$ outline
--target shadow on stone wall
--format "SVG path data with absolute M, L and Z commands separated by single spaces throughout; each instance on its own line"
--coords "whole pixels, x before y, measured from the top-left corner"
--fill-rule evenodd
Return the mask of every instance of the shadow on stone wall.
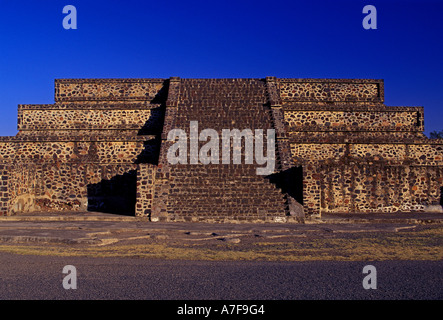
M 108 180 L 103 180 L 95 184 L 89 184 L 87 187 L 88 207 L 88 211 L 92 211 L 134 216 L 137 197 L 137 170 L 132 170 L 124 174 L 115 176 Z M 157 165 L 159 156 L 162 132 L 165 113 L 165 105 L 168 93 L 168 80 L 166 80 L 163 86 L 152 101 L 149 101 L 154 104 L 159 104 L 159 106 L 151 109 L 151 115 L 137 133 L 138 136 L 155 136 L 155 139 L 150 139 L 144 142 L 144 147 L 142 151 L 135 159 L 135 164 L 148 163 Z
M 144 148 L 142 152 L 137 156 L 135 163 L 139 164 L 142 163 L 147 163 L 151 164 L 158 165 L 159 155 L 161 143 L 160 135 L 155 138 L 144 142 Z
M 137 170 L 132 170 L 124 174 L 115 176 L 108 180 L 104 180 L 95 184 L 87 185 L 88 211 L 92 211 L 115 214 L 135 216 L 135 212 L 137 188 Z M 164 104 L 152 109 L 150 117 L 136 135 L 150 135 L 155 136 L 155 139 L 150 139 L 144 142 L 144 147 L 142 151 L 136 158 L 135 163 L 139 164 L 141 163 L 158 164 L 161 140 L 161 135 L 163 126 L 165 110 Z M 164 90 L 163 93 L 158 95 L 152 102 L 155 103 L 160 103 L 164 102 Z
M 440 205 L 443 206 L 443 187 L 441 187 L 440 190 Z
M 160 135 L 162 132 L 165 110 L 165 106 L 163 105 L 158 107 L 151 109 L 151 114 L 149 118 L 138 132 L 137 135 Z
M 157 165 L 159 157 L 161 142 L 161 135 L 163 128 L 164 119 L 165 113 L 165 104 L 151 110 L 151 115 L 150 117 L 143 126 L 138 132 L 138 135 L 154 135 L 156 139 L 151 139 L 144 142 L 144 148 L 142 152 L 137 156 L 136 163 L 138 164 L 143 163 L 147 163 Z
M 302 165 L 298 167 L 293 167 L 281 172 L 275 173 L 265 177 L 272 183 L 282 190 L 282 192 L 287 194 L 294 199 L 300 204 L 303 205 L 303 170 Z
M 123 174 L 112 177 L 110 180 L 102 180 L 101 182 L 94 184 L 90 184 L 87 186 L 88 206 L 88 211 L 118 214 L 123 215 L 135 215 L 137 173 L 135 169 Z

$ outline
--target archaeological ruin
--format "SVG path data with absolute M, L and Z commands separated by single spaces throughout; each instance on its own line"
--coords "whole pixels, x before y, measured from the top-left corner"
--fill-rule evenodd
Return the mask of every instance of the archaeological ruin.
M 18 105 L 18 133 L 14 137 L 0 137 L 0 215 L 14 215 L 22 213 L 92 211 L 147 217 L 152 221 L 267 222 L 300 222 L 306 219 L 334 213 L 362 213 L 423 212 L 441 210 L 443 179 L 443 139 L 427 139 L 424 133 L 424 107 L 385 106 L 384 101 L 384 80 L 354 79 L 287 79 L 272 77 L 261 79 L 184 79 L 172 77 L 167 79 L 55 79 L 55 104 Z M 264 150 L 275 155 L 275 166 L 269 175 L 257 175 L 258 163 L 190 163 L 170 163 L 167 152 L 177 141 L 167 136 L 172 129 L 181 129 L 188 134 L 191 121 L 197 122 L 200 130 L 209 129 L 221 135 L 227 129 L 275 131 L 275 150 Z M 208 142 L 190 139 L 190 144 L 203 146 Z

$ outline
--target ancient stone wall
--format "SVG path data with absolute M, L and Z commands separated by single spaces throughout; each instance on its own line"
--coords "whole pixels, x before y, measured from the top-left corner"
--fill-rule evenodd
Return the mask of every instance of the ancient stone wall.
M 41 210 L 86 210 L 88 198 L 87 187 L 98 183 L 137 168 L 136 162 L 138 156 L 144 152 L 144 141 L 47 141 L 20 141 L 6 142 L 0 141 L 1 158 L 0 162 L 9 168 L 5 179 L 8 183 L 8 207 L 12 213 Z M 22 205 L 23 201 L 29 204 Z
M 289 110 L 285 112 L 285 120 L 290 130 L 295 131 L 389 131 L 422 131 L 419 125 L 417 124 L 423 112 L 418 108 L 396 108 L 392 107 L 392 110 L 374 111 L 365 109 L 360 110 L 320 111 L 310 111 L 306 110 L 302 111 Z
M 382 80 L 358 79 L 282 79 L 271 77 L 263 79 L 183 79 L 172 77 L 168 79 L 60 79 L 55 81 L 55 104 L 18 106 L 18 134 L 13 137 L 0 137 L 0 214 L 18 214 L 22 212 L 89 210 L 149 217 L 153 221 L 279 221 L 302 220 L 306 217 L 338 212 L 421 212 L 440 202 L 443 183 L 443 139 L 429 140 L 424 135 L 424 107 L 389 107 L 384 104 L 384 85 Z M 220 135 L 223 129 L 271 129 L 275 130 L 275 169 L 267 176 L 257 175 L 257 163 L 245 164 L 243 151 L 241 164 L 189 164 L 171 164 L 167 158 L 168 149 L 175 143 L 167 137 L 171 129 L 183 129 L 190 138 L 190 121 L 198 121 L 199 130 L 212 129 Z M 207 142 L 197 141 L 198 149 Z
M 426 211 L 429 206 L 440 203 L 442 181 L 441 176 L 443 149 L 441 140 L 429 140 L 423 135 L 424 125 L 423 107 L 388 107 L 383 104 L 384 98 L 383 82 L 378 80 L 279 79 L 279 86 L 286 137 L 288 138 L 293 165 L 303 166 L 303 194 L 305 215 L 319 215 L 330 212 L 369 212 Z
M 153 101 L 160 93 L 164 86 L 164 79 L 57 79 L 55 82 L 55 102 L 97 101 Z
M 1 214 L 14 214 L 22 212 L 49 211 L 91 210 L 135 214 L 135 196 L 138 164 L 153 161 L 157 156 L 159 150 L 154 136 L 161 128 L 161 98 L 166 96 L 160 92 L 164 86 L 164 80 L 152 79 L 134 80 L 117 79 L 107 80 L 86 79 L 82 80 L 55 80 L 56 104 L 40 105 L 18 105 L 18 134 L 14 137 L 0 137 L 0 165 L 5 169 L 2 174 L 3 191 L 0 195 L 3 199 L 0 208 Z
M 279 79 L 279 92 L 283 102 L 300 101 L 312 101 L 349 102 L 384 102 L 384 86 L 382 80 L 348 79 Z
M 20 105 L 18 111 L 18 130 L 23 131 L 56 130 L 102 130 L 106 129 L 119 130 L 135 130 L 140 129 L 151 115 L 151 109 L 147 109 L 146 105 L 134 104 L 128 105 L 113 105 L 112 108 L 101 106 L 84 106 L 70 105 L 68 110 L 67 106 L 55 108 L 52 106 L 45 106 L 38 108 L 34 108 L 37 106 L 28 106 Z
M 153 204 L 155 192 L 155 183 L 157 168 L 155 165 L 147 163 L 143 163 L 138 165 L 137 172 L 137 192 L 136 196 L 137 202 L 135 210 L 135 216 L 141 216 L 150 217 L 153 208 Z

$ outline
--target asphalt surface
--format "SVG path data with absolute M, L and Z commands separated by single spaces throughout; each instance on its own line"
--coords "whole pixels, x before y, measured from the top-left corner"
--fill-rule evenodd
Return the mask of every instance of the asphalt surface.
M 170 261 L 137 259 L 29 256 L 0 253 L 0 299 L 41 300 L 102 300 L 252 300 L 357 300 L 397 300 L 443 300 L 443 262 L 417 261 L 339 262 L 219 262 L 197 261 Z M 74 265 L 77 273 L 77 289 L 63 289 L 63 278 L 68 275 L 62 272 L 65 265 Z M 370 264 L 376 268 L 377 289 L 363 289 L 363 279 L 368 275 L 363 273 L 364 266 Z

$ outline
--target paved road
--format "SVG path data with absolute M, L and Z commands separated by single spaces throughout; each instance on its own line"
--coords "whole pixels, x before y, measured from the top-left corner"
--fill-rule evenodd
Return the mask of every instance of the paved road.
M 67 257 L 23 256 L 0 252 L 0 299 L 55 300 L 100 299 L 195 300 L 249 300 L 348 299 L 369 300 L 388 299 L 439 300 L 443 299 L 443 261 L 434 262 L 418 261 L 348 262 L 211 262 L 147 260 L 141 259 Z M 366 275 L 362 273 L 363 267 L 368 264 L 375 265 L 377 272 L 377 290 L 364 290 L 362 283 L 363 279 Z M 65 290 L 62 284 L 65 275 L 61 272 L 65 265 L 75 265 L 77 272 L 77 290 Z

